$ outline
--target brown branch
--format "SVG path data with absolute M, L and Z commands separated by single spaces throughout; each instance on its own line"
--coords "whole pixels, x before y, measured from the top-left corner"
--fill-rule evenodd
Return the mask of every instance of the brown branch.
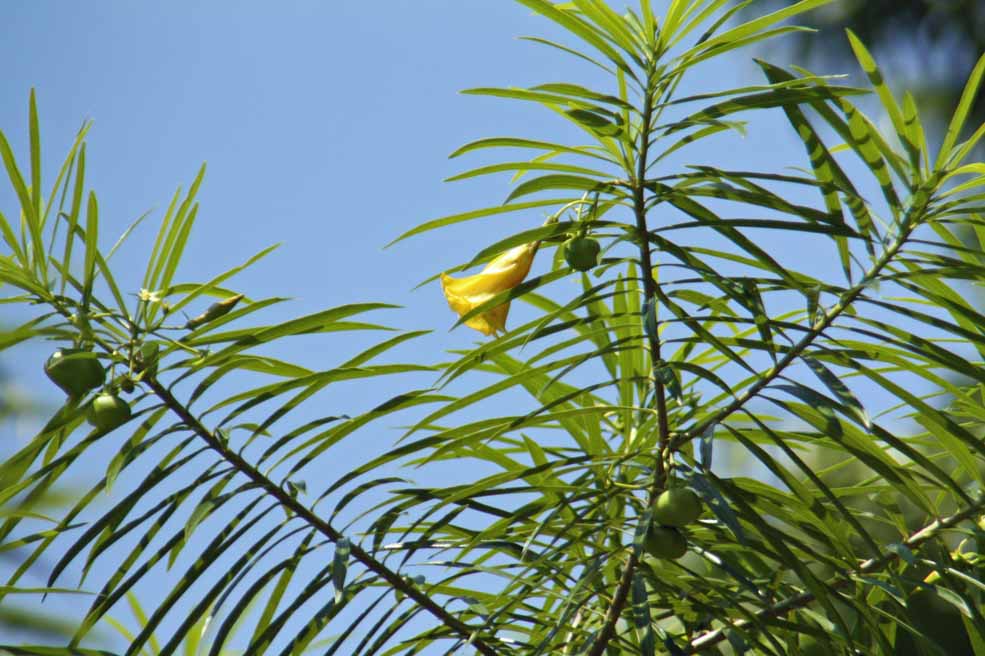
M 334 543 L 342 539 L 343 535 L 307 507 L 261 473 L 237 453 L 227 448 L 224 442 L 206 427 L 153 376 L 145 376 L 143 380 L 166 405 L 192 430 L 207 443 L 209 447 L 268 494 Z M 351 556 L 367 568 L 426 610 L 443 624 L 458 634 L 484 656 L 497 656 L 497 652 L 479 637 L 474 636 L 476 630 L 450 614 L 423 592 L 357 545 L 351 544 Z
M 683 649 L 683 654 L 694 654 L 705 650 L 725 640 L 727 631 L 735 629 L 742 629 L 752 624 L 759 624 L 764 620 L 784 615 L 789 612 L 805 607 L 815 600 L 814 593 L 803 593 L 782 601 L 757 613 L 754 619 L 742 619 L 706 633 L 696 639 Z M 938 519 L 913 534 L 901 543 L 909 549 L 916 548 L 942 530 L 950 528 L 981 512 L 985 506 L 985 497 L 981 497 L 978 502 L 962 511 L 943 519 Z M 863 561 L 856 570 L 845 575 L 874 573 L 901 557 L 897 552 L 889 552 L 880 556 Z M 852 578 L 845 578 L 830 585 L 836 589 L 844 587 L 852 583 Z

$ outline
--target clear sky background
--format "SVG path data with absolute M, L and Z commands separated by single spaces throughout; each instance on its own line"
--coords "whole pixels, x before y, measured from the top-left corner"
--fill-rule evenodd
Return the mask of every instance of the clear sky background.
M 114 259 L 117 278 L 126 292 L 137 292 L 156 227 L 176 187 L 189 185 L 202 161 L 208 163 L 198 222 L 178 276 L 183 281 L 204 281 L 277 241 L 284 246 L 230 285 L 253 297 L 290 296 L 297 300 L 265 315 L 270 322 L 350 302 L 381 301 L 401 304 L 407 309 L 377 318 L 395 326 L 435 330 L 408 353 L 425 361 L 440 361 L 445 349 L 467 347 L 481 336 L 463 327 L 448 333 L 454 321 L 436 282 L 412 292 L 418 282 L 471 258 L 483 245 L 542 222 L 537 213 L 504 215 L 417 238 L 383 251 L 385 243 L 424 220 L 499 203 L 509 191 L 509 175 L 446 185 L 441 180 L 485 160 L 449 160 L 447 155 L 461 144 L 481 137 L 510 135 L 571 140 L 573 132 L 544 109 L 510 102 L 457 94 L 462 88 L 570 81 L 592 86 L 601 80 L 591 68 L 547 48 L 513 38 L 521 34 L 558 37 L 556 28 L 509 0 L 294 0 L 281 2 L 181 0 L 167 2 L 4 0 L 0 3 L 0 61 L 4 61 L 0 128 L 26 163 L 28 92 L 37 89 L 45 170 L 49 185 L 82 120 L 92 117 L 87 166 L 89 183 L 99 196 L 104 248 L 146 209 L 155 211 Z M 779 112 L 752 123 L 747 139 L 734 135 L 700 144 L 677 159 L 676 164 L 708 163 L 725 168 L 778 171 L 788 165 L 806 166 L 802 147 Z M 697 69 L 681 92 L 726 88 L 763 81 L 747 50 Z M 0 357 L 0 362 L 24 391 L 54 403 L 61 398 L 40 372 L 51 345 L 34 344 Z M 313 368 L 331 366 L 351 354 L 347 340 L 330 335 L 286 353 Z M 833 258 L 796 252 L 797 244 L 779 239 L 766 245 L 799 258 L 799 268 L 821 276 L 836 270 Z M 0 184 L 0 212 L 16 217 L 10 185 Z M 371 398 L 343 397 L 340 404 L 370 404 Z M 14 321 L 14 311 L 0 305 L 0 320 Z M 31 427 L 23 425 L 13 440 L 27 440 Z M 514 326 L 525 312 L 514 304 Z

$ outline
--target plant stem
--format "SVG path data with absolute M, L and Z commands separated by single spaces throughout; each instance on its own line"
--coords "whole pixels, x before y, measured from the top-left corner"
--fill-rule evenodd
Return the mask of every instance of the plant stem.
M 651 63 L 647 75 L 647 84 L 638 137 L 639 141 L 636 176 L 631 182 L 644 294 L 646 301 L 651 302 L 656 296 L 646 214 L 645 186 L 651 127 L 653 116 L 653 67 Z M 657 332 L 650 333 L 646 329 L 646 316 L 640 316 L 641 327 L 648 340 L 655 391 L 659 440 L 653 478 L 648 495 L 647 508 L 651 505 L 656 496 L 666 486 L 666 475 L 665 462 L 671 446 L 669 425 L 664 384 L 656 370 L 660 361 L 660 344 Z M 626 563 L 600 632 L 587 656 L 601 656 L 614 635 L 616 624 L 626 604 L 639 559 L 634 548 Z
M 227 447 L 223 441 L 207 428 L 152 375 L 143 380 L 163 402 L 192 430 L 207 443 L 209 447 L 240 472 L 254 482 L 257 486 L 336 544 L 343 536 L 335 528 L 265 476 L 237 453 Z M 484 656 L 497 656 L 497 652 L 481 638 L 474 636 L 475 630 L 446 611 L 426 594 L 357 545 L 351 544 L 351 556 L 367 568 L 426 610 L 443 624 L 458 634 Z

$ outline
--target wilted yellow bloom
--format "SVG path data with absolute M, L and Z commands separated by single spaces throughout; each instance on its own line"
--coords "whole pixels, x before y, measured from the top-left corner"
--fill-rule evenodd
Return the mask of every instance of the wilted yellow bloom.
M 535 242 L 510 249 L 490 261 L 480 273 L 462 278 L 453 278 L 445 274 L 441 275 L 442 288 L 449 305 L 459 316 L 463 316 L 497 294 L 513 288 L 520 284 L 528 274 L 539 243 Z M 468 320 L 464 324 L 487 335 L 506 330 L 505 325 L 509 309 L 508 301 Z

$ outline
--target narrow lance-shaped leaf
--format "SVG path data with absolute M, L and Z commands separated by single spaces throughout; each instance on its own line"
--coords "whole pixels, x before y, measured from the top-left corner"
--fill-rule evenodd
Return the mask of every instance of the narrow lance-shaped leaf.
M 958 138 L 963 128 L 968 115 L 978 96 L 978 91 L 985 73 L 985 53 L 979 59 L 967 81 L 960 99 L 949 124 L 935 164 L 935 170 L 941 170 L 945 164 L 952 156 L 952 149 Z M 958 165 L 962 162 L 954 162 L 953 165 Z
M 339 604 L 344 593 L 346 574 L 348 567 L 348 560 L 350 552 L 350 544 L 348 538 L 342 538 L 336 542 L 332 568 L 332 580 L 335 591 L 335 602 Z

